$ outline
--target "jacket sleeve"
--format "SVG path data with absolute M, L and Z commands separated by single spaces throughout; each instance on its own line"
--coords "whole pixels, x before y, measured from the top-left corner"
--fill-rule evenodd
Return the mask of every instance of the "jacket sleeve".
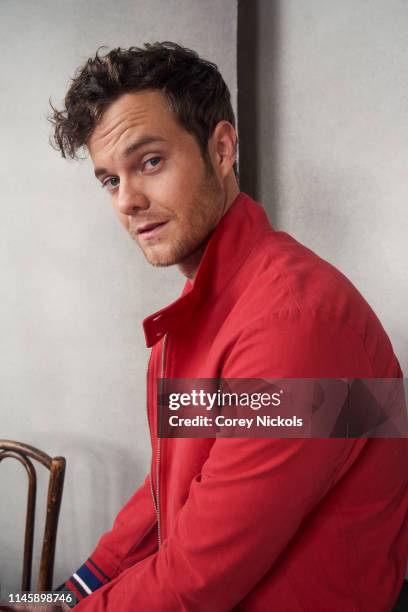
M 56 590 L 74 593 L 78 602 L 114 578 L 127 568 L 156 552 L 158 547 L 157 519 L 150 490 L 150 479 L 149 474 L 143 483 L 128 501 L 118 514 L 110 531 L 105 533 L 100 539 L 95 550 L 80 568 L 65 582 Z
M 78 612 L 106 612 L 144 610 L 155 612 L 219 612 L 234 609 L 272 567 L 293 538 L 302 522 L 348 468 L 364 442 L 360 440 L 338 439 L 219 438 L 214 442 L 207 460 L 192 482 L 187 500 L 179 512 L 170 533 L 158 551 L 125 571 L 78 606 Z M 260 320 L 247 328 L 236 341 L 224 363 L 222 374 L 224 378 L 255 377 L 370 376 L 371 370 L 360 339 L 349 329 L 341 328 L 332 322 L 302 321 L 301 317 L 284 316 L 278 319 Z

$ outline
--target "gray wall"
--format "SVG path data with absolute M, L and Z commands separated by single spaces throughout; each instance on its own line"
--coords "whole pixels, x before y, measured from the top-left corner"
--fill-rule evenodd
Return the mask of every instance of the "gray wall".
M 275 1 L 254 1 L 256 16 L 254 21 L 256 46 L 254 52 L 258 64 L 256 84 L 257 123 L 254 127 L 258 174 L 251 179 L 260 199 L 268 208 L 271 219 L 277 228 L 286 230 L 340 268 L 358 287 L 377 313 L 390 336 L 403 368 L 408 376 L 408 171 L 408 81 L 405 74 L 408 61 L 408 3 L 404 0 L 342 0 L 287 0 Z
M 191 47 L 218 64 L 231 89 L 234 102 L 236 98 L 236 0 L 149 0 L 118 0 L 114 3 L 103 0 L 0 0 L 0 16 L 2 48 L 1 61 L 0 165 L 1 171 L 2 215 L 0 227 L 0 330 L 1 346 L 0 393 L 1 437 L 25 441 L 50 453 L 65 455 L 68 465 L 56 557 L 55 583 L 62 581 L 89 555 L 101 533 L 110 527 L 114 516 L 144 477 L 150 461 L 150 445 L 145 413 L 145 388 L 147 356 L 141 324 L 143 318 L 176 298 L 184 282 L 176 269 L 152 269 L 115 219 L 108 200 L 93 177 L 89 161 L 78 164 L 64 161 L 48 146 L 48 97 L 59 103 L 75 68 L 101 45 L 124 46 L 158 40 L 173 40 Z M 22 543 L 22 512 L 10 498 L 9 506 L 0 503 L 0 583 L 16 588 L 19 548 Z M 7 461 L 0 472 L 2 492 L 12 485 L 21 492 L 26 480 L 21 468 Z

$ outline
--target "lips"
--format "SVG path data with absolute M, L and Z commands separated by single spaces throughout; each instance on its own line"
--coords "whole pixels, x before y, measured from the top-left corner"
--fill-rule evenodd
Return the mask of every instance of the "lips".
M 156 228 L 165 224 L 167 222 L 157 222 L 155 223 L 151 223 L 140 226 L 137 230 L 138 235 L 139 234 L 143 233 L 148 232 Z
M 140 239 L 146 240 L 151 238 L 155 238 L 156 236 L 167 223 L 167 221 L 163 222 L 150 223 L 142 225 L 137 228 L 137 234 Z

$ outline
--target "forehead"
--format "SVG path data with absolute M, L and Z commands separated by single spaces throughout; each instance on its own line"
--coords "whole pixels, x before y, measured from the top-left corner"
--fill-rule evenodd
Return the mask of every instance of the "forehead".
M 180 131 L 184 131 L 176 120 L 165 97 L 158 91 L 146 90 L 148 91 L 135 92 L 123 94 L 106 109 L 87 141 L 87 146 L 93 159 L 102 152 L 106 154 L 112 153 L 119 154 L 124 151 L 135 138 L 155 136 L 168 140 L 180 137 Z

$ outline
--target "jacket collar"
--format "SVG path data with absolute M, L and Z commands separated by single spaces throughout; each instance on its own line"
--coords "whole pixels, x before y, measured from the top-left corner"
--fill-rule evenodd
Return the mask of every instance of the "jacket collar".
M 173 331 L 185 324 L 186 320 L 190 319 L 195 309 L 211 298 L 215 298 L 229 282 L 242 265 L 249 253 L 258 241 L 261 234 L 271 230 L 271 226 L 264 210 L 261 206 L 244 193 L 240 192 L 236 199 L 217 225 L 208 242 L 193 281 L 187 280 L 181 295 L 177 300 L 144 319 L 143 324 L 147 347 L 153 346 L 169 331 Z

